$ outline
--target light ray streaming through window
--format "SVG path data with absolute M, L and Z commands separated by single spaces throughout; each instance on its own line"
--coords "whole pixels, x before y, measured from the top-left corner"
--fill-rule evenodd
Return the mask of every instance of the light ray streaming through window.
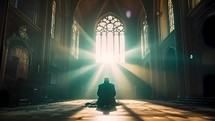
M 100 20 L 101 21 L 97 24 L 96 33 L 96 62 L 99 63 L 124 63 L 125 61 L 125 46 L 124 27 L 120 20 L 117 18 L 111 15 L 109 15 Z

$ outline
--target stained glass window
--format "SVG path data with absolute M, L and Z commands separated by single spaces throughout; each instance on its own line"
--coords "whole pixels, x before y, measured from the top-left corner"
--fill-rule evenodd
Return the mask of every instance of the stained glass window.
M 169 23 L 169 29 L 171 33 L 174 29 L 175 28 L 174 23 L 174 16 L 173 5 L 172 0 L 168 0 L 168 9 Z
M 56 12 L 56 2 L 57 1 L 53 0 L 52 7 L 52 12 L 51 25 L 51 37 L 54 38 L 55 34 L 55 26 Z
M 144 21 L 143 23 L 143 27 L 141 33 L 141 48 L 142 58 L 143 58 L 150 52 L 148 44 L 148 26 L 147 21 Z
M 78 59 L 79 47 L 79 32 L 78 25 L 76 21 L 73 22 L 72 30 L 73 28 L 73 32 L 72 36 L 73 34 L 72 39 L 72 49 L 71 47 L 72 51 L 71 52 L 73 56 L 77 59 Z
M 96 62 L 99 63 L 121 63 L 125 62 L 125 40 L 124 26 L 120 20 L 116 17 L 112 15 L 109 15 L 100 20 L 96 27 Z

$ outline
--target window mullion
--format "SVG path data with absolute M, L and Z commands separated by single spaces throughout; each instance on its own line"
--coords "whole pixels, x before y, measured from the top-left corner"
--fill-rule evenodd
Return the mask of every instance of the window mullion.
M 101 20 L 97 27 L 97 37 L 99 32 L 100 34 L 100 41 L 96 41 L 96 46 L 101 46 L 96 48 L 96 56 L 99 56 L 100 54 L 100 57 L 95 57 L 97 58 L 97 62 L 124 62 L 125 56 L 125 52 L 124 32 L 124 28 L 122 24 L 116 17 L 109 15 L 108 16 Z M 117 22 L 119 23 L 116 23 Z M 98 37 L 97 38 L 98 40 Z

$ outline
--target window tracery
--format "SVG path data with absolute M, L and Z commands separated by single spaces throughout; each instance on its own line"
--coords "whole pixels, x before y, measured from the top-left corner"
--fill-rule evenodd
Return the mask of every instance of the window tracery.
M 96 62 L 99 63 L 110 63 L 114 62 L 117 63 L 121 63 L 125 62 L 125 47 L 124 49 L 125 43 L 124 30 L 124 26 L 120 20 L 114 16 L 112 15 L 108 15 L 98 22 L 96 29 Z

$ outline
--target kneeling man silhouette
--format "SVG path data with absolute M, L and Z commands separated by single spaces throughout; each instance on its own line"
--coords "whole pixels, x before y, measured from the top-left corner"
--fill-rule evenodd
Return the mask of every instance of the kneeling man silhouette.
M 115 99 L 116 93 L 114 84 L 113 84 L 109 82 L 109 78 L 107 77 L 105 77 L 104 80 L 104 82 L 98 86 L 98 92 L 97 90 L 98 99 L 96 103 L 97 103 L 97 110 L 110 111 L 115 110 L 116 103 Z

